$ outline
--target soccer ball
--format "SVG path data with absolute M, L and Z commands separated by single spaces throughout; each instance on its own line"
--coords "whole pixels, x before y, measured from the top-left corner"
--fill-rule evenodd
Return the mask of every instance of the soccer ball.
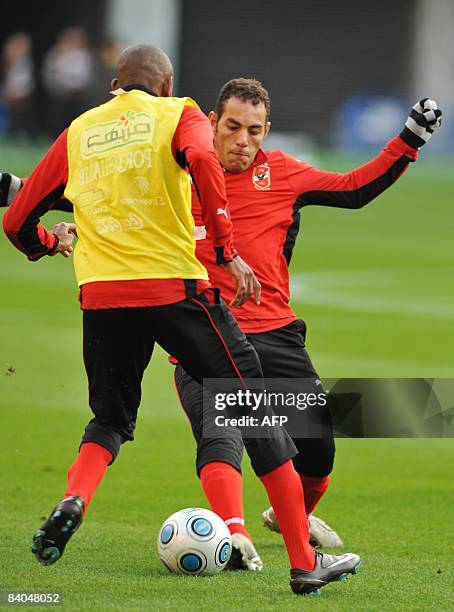
M 213 575 L 221 571 L 227 564 L 231 556 L 232 546 L 230 532 L 222 519 L 214 513 L 208 510 L 200 508 L 188 508 L 179 511 L 168 517 L 161 527 L 157 540 L 157 548 L 160 559 L 170 571 L 177 574 L 200 575 Z

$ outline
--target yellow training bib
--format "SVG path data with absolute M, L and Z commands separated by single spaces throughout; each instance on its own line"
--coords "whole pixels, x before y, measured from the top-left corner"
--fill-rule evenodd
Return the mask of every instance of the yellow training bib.
M 79 240 L 75 248 L 74 263 L 78 285 L 95 281 L 174 278 L 195 279 L 208 279 L 207 271 L 196 258 L 193 234 L 194 221 L 191 212 L 191 192 L 189 175 L 176 163 L 171 150 L 172 140 L 185 105 L 198 106 L 189 98 L 158 98 L 136 89 L 121 94 L 108 102 L 85 113 L 72 122 L 68 131 L 68 181 L 64 196 L 73 203 Z

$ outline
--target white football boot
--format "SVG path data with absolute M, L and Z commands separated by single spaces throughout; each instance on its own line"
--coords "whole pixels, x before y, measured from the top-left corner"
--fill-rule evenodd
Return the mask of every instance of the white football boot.
M 312 514 L 308 516 L 309 521 L 310 541 L 313 546 L 336 548 L 343 547 L 343 542 L 337 532 L 329 526 L 326 522 Z
M 308 516 L 309 522 L 310 542 L 313 546 L 317 546 L 335 548 L 343 547 L 343 542 L 335 530 L 330 527 L 326 522 L 312 514 Z M 277 533 L 280 533 L 280 531 L 273 508 L 271 507 L 262 513 L 263 523 L 265 527 Z
M 263 563 L 255 548 L 254 544 L 245 535 L 238 533 L 234 533 L 232 536 L 232 554 L 226 568 L 232 570 L 262 571 L 263 567 Z

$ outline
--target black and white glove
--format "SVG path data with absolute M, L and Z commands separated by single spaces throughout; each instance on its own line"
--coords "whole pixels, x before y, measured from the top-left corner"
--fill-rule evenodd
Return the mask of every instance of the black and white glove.
M 22 187 L 22 183 L 21 179 L 12 174 L 6 173 L 0 173 L 0 207 L 9 206 L 12 202 L 14 198 Z
M 437 103 L 433 100 L 425 98 L 414 105 L 406 122 L 403 130 L 400 136 L 405 143 L 414 148 L 418 148 L 424 145 L 430 139 L 435 128 L 440 127 L 441 121 L 442 111 L 437 108 Z

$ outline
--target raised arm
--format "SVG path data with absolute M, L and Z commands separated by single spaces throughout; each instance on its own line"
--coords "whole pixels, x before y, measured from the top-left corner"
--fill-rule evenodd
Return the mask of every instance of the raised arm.
M 289 180 L 298 198 L 298 204 L 300 208 L 307 205 L 318 205 L 354 209 L 360 208 L 368 203 L 394 183 L 418 156 L 418 149 L 429 140 L 433 132 L 441 124 L 441 112 L 434 101 L 424 99 L 413 107 L 402 132 L 388 143 L 379 155 L 364 165 L 347 173 L 339 173 L 320 170 L 292 158 L 286 157 Z

